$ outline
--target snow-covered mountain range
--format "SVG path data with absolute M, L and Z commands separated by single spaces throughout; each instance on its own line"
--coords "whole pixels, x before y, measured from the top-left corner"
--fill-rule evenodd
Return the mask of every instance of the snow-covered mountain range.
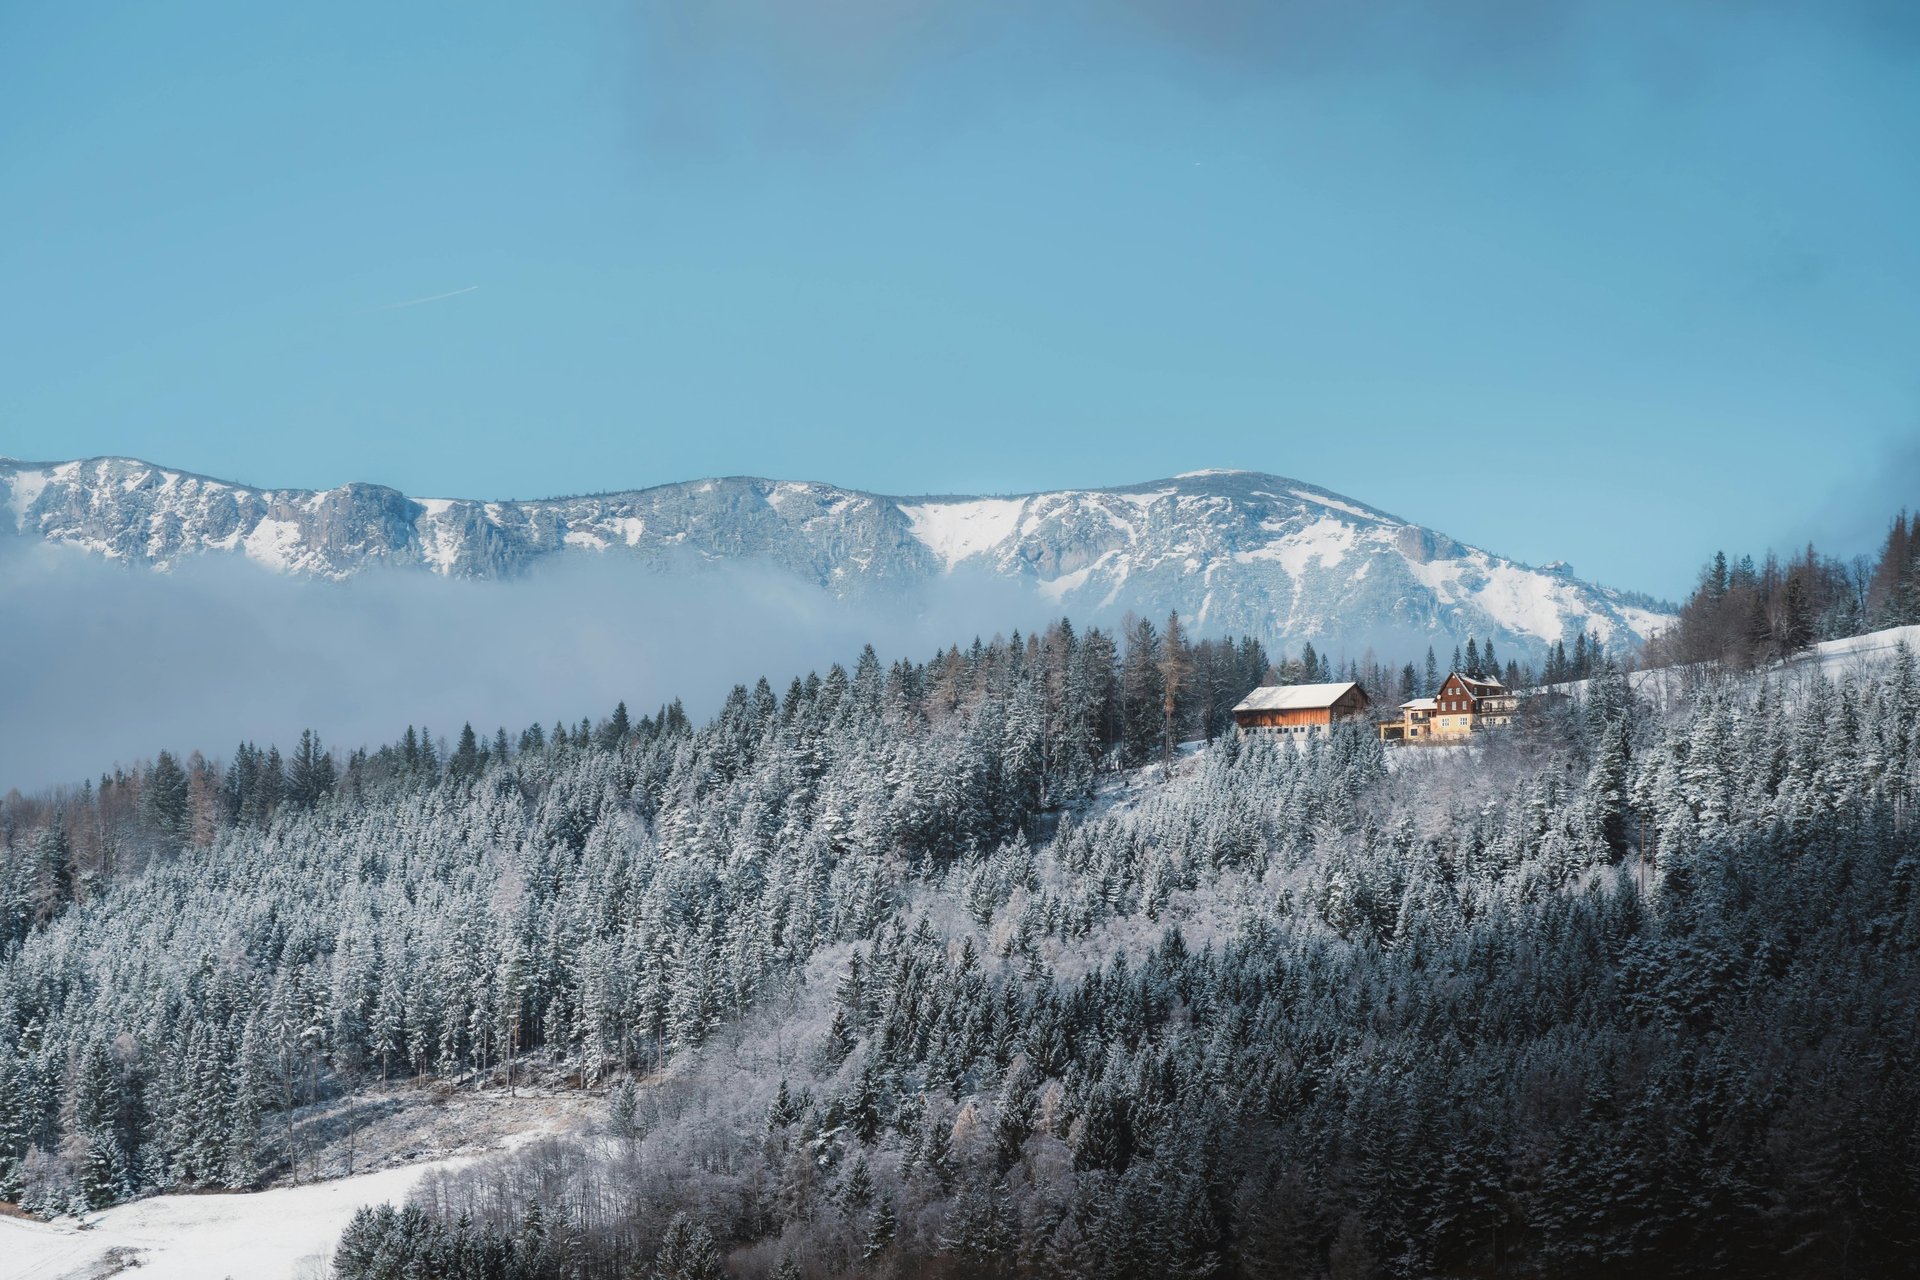
M 1025 586 L 1075 619 L 1111 620 L 1130 610 L 1157 618 L 1174 609 L 1202 633 L 1249 632 L 1293 649 L 1304 641 L 1356 654 L 1361 646 L 1451 645 L 1471 634 L 1529 654 L 1588 629 L 1613 646 L 1632 644 L 1668 621 L 1659 602 L 1580 581 L 1565 564 L 1530 568 L 1310 484 L 1261 473 L 1210 470 L 1132 486 L 999 497 L 891 497 L 819 484 L 744 478 L 709 479 L 626 492 L 526 501 L 413 498 L 378 484 L 351 484 L 323 491 L 253 488 L 130 459 L 102 458 L 49 464 L 0 459 L 0 533 L 77 546 L 113 559 L 165 570 L 194 555 L 234 555 L 278 571 L 337 579 L 382 566 L 472 578 L 511 577 L 556 557 L 626 557 L 672 573 L 737 562 L 777 566 L 842 597 L 910 599 L 948 583 L 997 579 Z

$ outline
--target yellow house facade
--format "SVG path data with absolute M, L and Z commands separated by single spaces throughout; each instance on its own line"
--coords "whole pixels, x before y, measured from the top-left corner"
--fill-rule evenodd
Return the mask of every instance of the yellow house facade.
M 1382 742 L 1415 743 L 1442 743 L 1461 740 L 1478 731 L 1509 725 L 1517 705 L 1517 697 L 1499 681 L 1453 671 L 1433 697 L 1416 699 L 1401 705 L 1399 718 L 1378 725 Z

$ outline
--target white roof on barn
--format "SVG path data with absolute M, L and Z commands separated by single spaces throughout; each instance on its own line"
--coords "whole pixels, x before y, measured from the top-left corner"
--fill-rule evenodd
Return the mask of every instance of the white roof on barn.
M 1437 698 L 1433 697 L 1414 698 L 1399 705 L 1400 709 L 1408 711 L 1432 711 L 1437 709 Z
M 1355 682 L 1336 682 L 1280 686 L 1264 686 L 1256 689 L 1234 707 L 1233 711 L 1285 711 L 1329 708 L 1348 692 L 1359 688 Z

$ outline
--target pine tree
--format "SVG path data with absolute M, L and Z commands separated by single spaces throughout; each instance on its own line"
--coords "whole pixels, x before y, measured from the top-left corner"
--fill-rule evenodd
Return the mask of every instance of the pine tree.
M 1158 633 L 1149 619 L 1138 619 L 1127 633 L 1126 655 L 1121 668 L 1121 696 L 1124 731 L 1123 743 L 1126 759 L 1137 764 L 1152 759 L 1161 740 L 1165 716 L 1165 686 L 1161 671 L 1162 643 Z
M 867 1160 L 864 1156 L 855 1158 L 842 1185 L 839 1198 L 843 1208 L 852 1213 L 863 1210 L 873 1203 L 876 1192 L 875 1186 Z
M 893 1241 L 897 1227 L 897 1218 L 890 1199 L 882 1198 L 875 1208 L 862 1253 L 863 1260 L 871 1262 L 887 1250 Z
M 602 728 L 599 738 L 598 744 L 601 749 L 610 751 L 619 749 L 627 740 L 632 730 L 627 709 L 623 700 L 616 705 L 612 715 Z
M 724 1280 L 726 1274 L 721 1262 L 717 1242 L 705 1226 L 682 1213 L 676 1215 L 670 1222 L 659 1250 L 656 1254 L 651 1274 L 654 1280 Z
M 191 835 L 188 776 L 169 752 L 161 750 L 147 775 L 141 794 L 141 813 L 148 831 L 158 847 L 171 851 L 184 847 Z
M 1779 647 L 1782 654 L 1791 655 L 1807 647 L 1813 642 L 1813 619 L 1804 576 L 1798 573 L 1792 573 L 1787 577 L 1783 590 Z
M 478 776 L 481 764 L 477 737 L 470 723 L 463 724 L 457 745 L 448 762 L 447 776 L 450 781 L 470 781 Z
M 1193 659 L 1176 610 L 1169 614 L 1165 633 L 1162 638 L 1158 673 L 1162 690 L 1162 762 L 1170 763 L 1175 745 L 1182 737 L 1182 722 L 1192 670 Z
M 323 750 L 316 734 L 310 729 L 304 730 L 287 776 L 286 800 L 298 808 L 310 810 L 332 792 L 337 780 L 331 755 Z
M 62 814 L 56 813 L 52 821 L 34 840 L 32 860 L 20 859 L 20 865 L 29 871 L 23 891 L 16 894 L 12 915 L 15 922 L 8 934 L 16 938 L 24 938 L 29 926 L 52 919 L 73 900 L 75 881 L 72 846 Z

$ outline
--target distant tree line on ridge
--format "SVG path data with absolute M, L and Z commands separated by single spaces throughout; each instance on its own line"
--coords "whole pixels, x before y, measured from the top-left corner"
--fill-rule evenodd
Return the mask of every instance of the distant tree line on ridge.
M 1789 657 L 1816 643 L 1904 625 L 1920 624 L 1920 524 L 1903 512 L 1892 521 L 1880 554 L 1843 560 L 1822 555 L 1811 545 L 1783 564 L 1771 551 L 1757 563 L 1750 555 L 1733 561 L 1718 551 L 1702 569 L 1698 585 L 1681 608 L 1675 624 L 1648 644 L 1643 659 L 1653 667 L 1710 662 L 1744 670 Z

